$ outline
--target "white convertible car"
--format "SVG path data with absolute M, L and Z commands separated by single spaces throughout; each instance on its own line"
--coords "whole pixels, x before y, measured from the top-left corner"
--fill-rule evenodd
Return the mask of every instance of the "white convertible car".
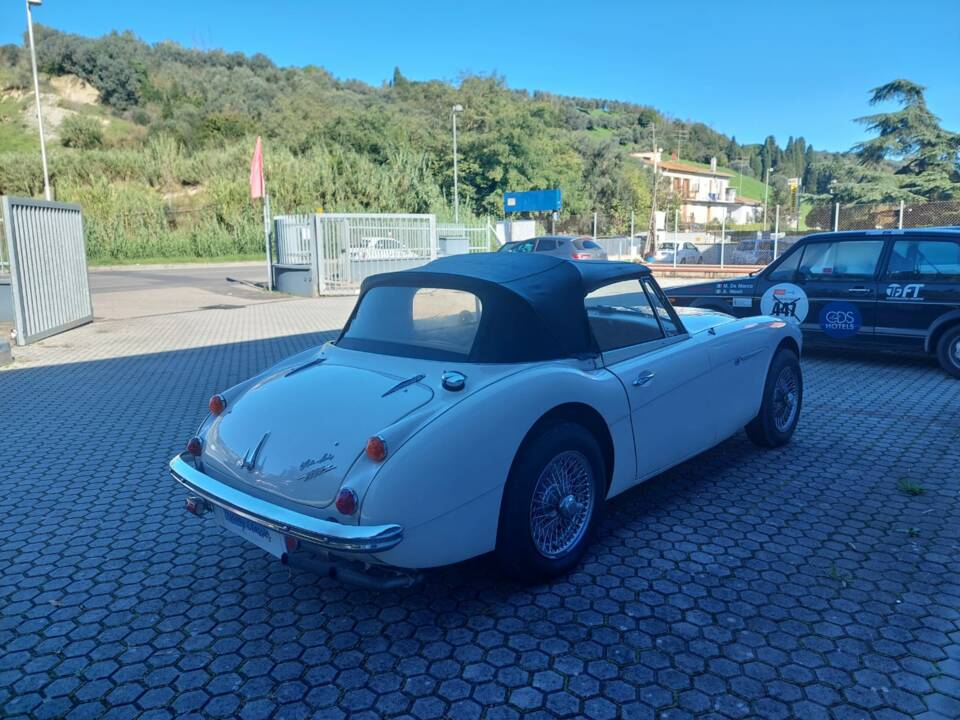
M 402 587 L 415 581 L 421 569 L 453 563 L 493 551 L 507 574 L 527 579 L 549 578 L 570 570 L 580 560 L 606 500 L 708 449 L 745 427 L 751 440 L 769 448 L 788 442 L 797 424 L 802 403 L 801 336 L 795 326 L 773 317 L 737 318 L 697 309 L 677 315 L 645 266 L 630 263 L 572 262 L 551 256 L 498 253 L 447 257 L 416 269 L 368 277 L 348 323 L 336 340 L 297 355 L 210 399 L 210 412 L 183 453 L 169 462 L 173 477 L 188 490 L 187 509 L 199 516 L 210 514 L 223 526 L 287 562 L 366 587 Z

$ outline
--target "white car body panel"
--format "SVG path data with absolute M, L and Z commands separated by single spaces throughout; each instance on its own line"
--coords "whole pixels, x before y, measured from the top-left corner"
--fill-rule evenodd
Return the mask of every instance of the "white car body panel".
M 613 479 L 617 486 L 626 487 L 636 478 L 632 430 L 626 397 L 619 381 L 608 370 L 592 368 L 592 361 L 558 361 L 554 363 L 532 365 L 465 399 L 421 429 L 395 450 L 366 490 L 362 501 L 361 522 L 379 526 L 381 517 L 404 517 L 405 541 L 379 558 L 385 562 L 404 567 L 426 567 L 464 559 L 494 549 L 501 494 L 519 446 L 538 419 L 555 407 L 576 402 L 594 408 L 607 422 L 615 452 Z M 482 526 L 482 531 L 471 537 L 459 530 L 452 538 L 427 531 L 435 540 L 427 543 L 427 556 L 413 554 L 406 540 L 426 524 L 453 522 L 455 527 Z M 434 561 L 438 536 L 457 541 L 443 549 L 444 561 Z M 410 490 L 426 478 L 443 478 L 443 482 L 433 482 L 428 495 Z M 491 493 L 486 502 L 478 503 L 490 510 L 483 519 L 474 517 L 476 508 L 467 506 Z M 460 367 L 468 375 L 468 387 L 471 367 Z
M 363 557 L 398 568 L 427 568 L 461 561 L 495 549 L 503 490 L 522 443 L 540 419 L 561 406 L 573 405 L 596 413 L 608 431 L 612 453 L 608 497 L 612 497 L 724 440 L 748 423 L 759 411 L 767 368 L 781 343 L 801 347 L 801 334 L 794 325 L 766 316 L 739 319 L 703 310 L 680 309 L 685 334 L 592 357 L 506 364 L 439 361 L 350 350 L 330 343 L 291 358 L 226 392 L 227 410 L 219 418 L 208 417 L 198 434 L 206 438 L 198 470 L 224 485 L 337 527 L 402 527 L 402 541 Z M 341 515 L 332 501 L 343 488 L 355 492 L 360 509 L 352 515 Z M 387 446 L 387 459 L 376 463 L 364 454 L 366 439 L 378 434 Z M 442 374 L 453 369 L 467 376 L 465 388 L 457 392 L 443 388 Z

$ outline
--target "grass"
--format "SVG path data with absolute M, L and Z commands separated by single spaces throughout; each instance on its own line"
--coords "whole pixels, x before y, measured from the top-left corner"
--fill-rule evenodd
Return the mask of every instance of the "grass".
M 21 118 L 24 106 L 23 101 L 17 101 L 10 98 L 1 98 L 0 103 L 0 152 L 15 151 L 32 151 L 39 148 L 39 143 L 35 132 L 30 134 L 24 126 Z
M 725 172 L 733 174 L 729 186 L 737 189 L 737 194 L 743 197 L 763 202 L 765 186 L 763 182 L 756 178 L 742 174 L 731 168 L 717 166 L 718 171 Z M 693 161 L 681 159 L 681 162 L 707 170 L 710 170 L 710 165 Z
M 841 571 L 835 563 L 832 564 L 828 573 L 828 577 L 833 580 L 840 583 L 845 588 L 847 588 L 849 576 L 845 573 Z
M 925 488 L 921 485 L 913 482 L 907 478 L 901 477 L 897 483 L 899 489 L 906 494 L 913 496 L 918 496 L 925 493 Z

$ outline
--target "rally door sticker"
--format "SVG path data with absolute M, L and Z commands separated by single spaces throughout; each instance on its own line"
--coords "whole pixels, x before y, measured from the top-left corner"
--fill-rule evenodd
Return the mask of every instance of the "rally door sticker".
M 780 283 L 771 287 L 763 294 L 760 304 L 762 314 L 783 318 L 798 325 L 804 321 L 809 311 L 809 304 L 808 299 L 803 289 L 793 283 Z

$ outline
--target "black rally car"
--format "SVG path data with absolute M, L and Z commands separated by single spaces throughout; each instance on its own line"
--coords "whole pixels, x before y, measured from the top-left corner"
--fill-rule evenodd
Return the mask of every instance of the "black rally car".
M 674 305 L 714 309 L 741 317 L 760 313 L 778 316 L 799 324 L 809 345 L 850 346 L 936 355 L 945 370 L 960 379 L 960 227 L 899 230 L 857 231 L 813 234 L 802 239 L 775 261 L 753 276 L 672 288 L 668 292 Z

